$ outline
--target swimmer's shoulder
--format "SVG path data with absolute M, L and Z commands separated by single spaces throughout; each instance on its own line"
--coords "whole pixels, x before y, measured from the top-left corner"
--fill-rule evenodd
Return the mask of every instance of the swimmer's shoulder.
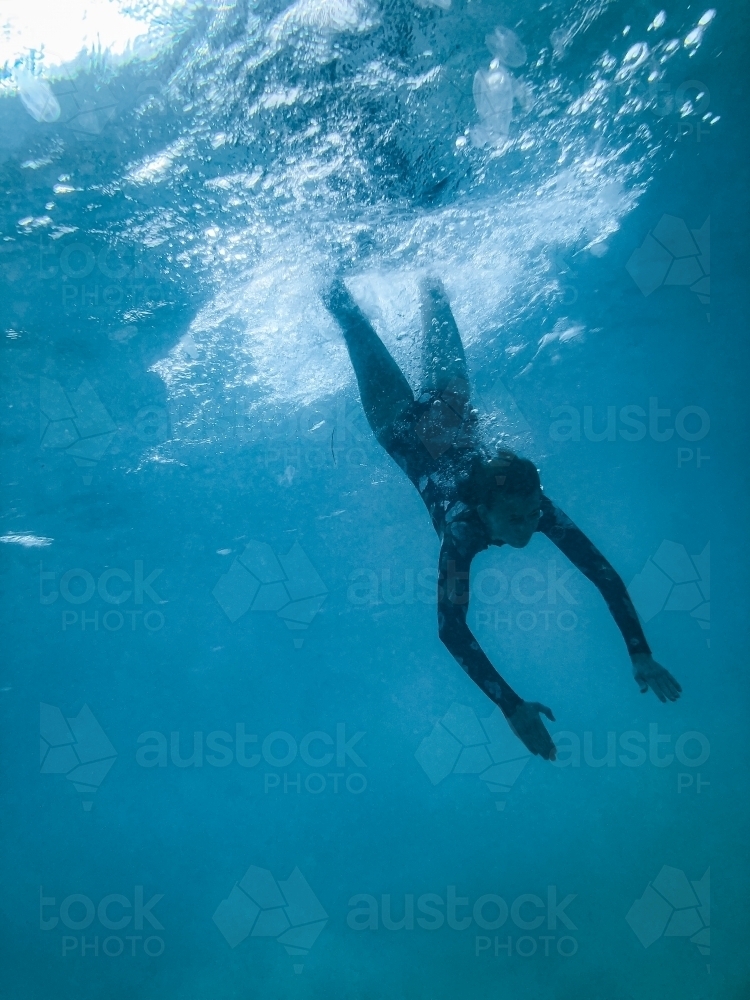
M 470 559 L 479 552 L 489 547 L 490 543 L 486 529 L 477 511 L 473 506 L 461 501 L 456 501 L 446 510 L 444 537 L 462 556 Z

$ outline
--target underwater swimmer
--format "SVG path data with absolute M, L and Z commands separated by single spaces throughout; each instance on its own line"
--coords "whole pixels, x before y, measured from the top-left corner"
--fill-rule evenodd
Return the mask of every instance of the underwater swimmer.
M 423 330 L 423 386 L 416 400 L 404 375 L 342 282 L 336 280 L 324 296 L 325 304 L 341 326 L 358 383 L 363 409 L 377 440 L 406 473 L 422 497 L 441 542 L 438 579 L 438 628 L 440 639 L 469 676 L 502 711 L 513 731 L 532 753 L 554 761 L 557 749 L 539 716 L 555 721 L 550 709 L 538 702 L 525 702 L 496 671 L 467 626 L 470 566 L 475 555 L 492 545 L 525 548 L 536 531 L 544 533 L 600 591 L 627 645 L 636 682 L 644 694 L 650 687 L 662 702 L 676 700 L 682 688 L 669 672 L 653 659 L 630 597 L 619 575 L 591 542 L 543 492 L 536 467 L 508 450 L 489 454 L 480 441 L 461 339 L 441 282 L 433 278 L 424 280 L 420 287 Z

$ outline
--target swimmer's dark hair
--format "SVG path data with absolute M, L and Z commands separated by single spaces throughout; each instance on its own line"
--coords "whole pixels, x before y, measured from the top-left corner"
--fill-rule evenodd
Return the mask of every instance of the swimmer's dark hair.
M 499 499 L 525 497 L 542 488 L 538 471 L 532 462 L 506 450 L 497 450 L 491 455 L 482 457 L 474 463 L 468 487 L 469 497 L 475 504 L 482 503 L 489 507 Z

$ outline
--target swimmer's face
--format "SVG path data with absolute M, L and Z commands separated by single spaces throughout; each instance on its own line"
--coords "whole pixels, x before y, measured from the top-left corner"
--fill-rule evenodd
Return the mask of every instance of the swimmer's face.
M 480 504 L 477 509 L 490 534 L 492 541 L 496 543 L 503 542 L 513 547 L 522 548 L 528 544 L 537 528 L 541 517 L 541 491 L 537 490 L 526 496 L 506 498 L 490 507 Z

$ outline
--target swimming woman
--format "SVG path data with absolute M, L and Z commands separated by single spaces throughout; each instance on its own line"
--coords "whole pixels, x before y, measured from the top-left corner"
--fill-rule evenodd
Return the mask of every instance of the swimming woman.
M 490 454 L 480 441 L 461 339 L 441 282 L 431 277 L 420 284 L 423 335 L 423 385 L 416 400 L 408 381 L 341 280 L 334 282 L 325 295 L 325 304 L 341 326 L 358 383 L 363 409 L 377 440 L 406 473 L 424 500 L 441 543 L 438 579 L 438 631 L 441 640 L 467 674 L 502 711 L 513 731 L 532 753 L 554 761 L 556 748 L 539 715 L 555 721 L 551 710 L 539 702 L 525 702 L 496 671 L 467 626 L 470 566 L 475 555 L 492 545 L 525 548 L 536 531 L 543 532 L 600 591 L 627 645 L 636 682 L 644 694 L 650 687 L 662 702 L 676 700 L 682 688 L 669 672 L 653 659 L 630 597 L 619 575 L 590 541 L 543 492 L 537 470 L 530 461 L 505 450 Z

